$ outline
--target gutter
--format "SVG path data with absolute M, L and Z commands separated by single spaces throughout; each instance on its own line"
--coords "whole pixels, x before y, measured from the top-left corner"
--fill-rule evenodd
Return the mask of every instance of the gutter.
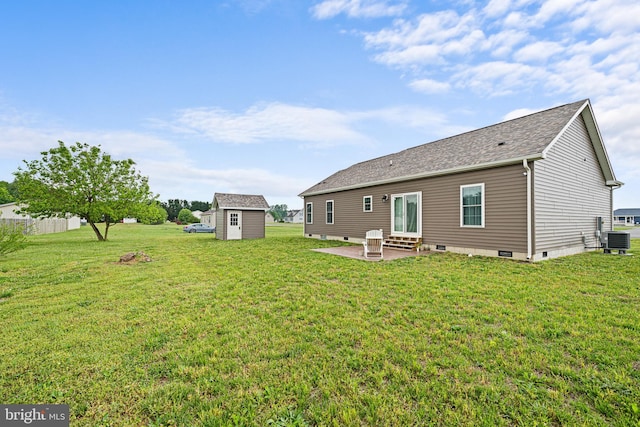
M 527 201 L 526 205 L 527 215 L 526 213 L 527 231 L 527 260 L 531 260 L 532 256 L 532 238 L 531 215 L 531 169 L 529 168 L 527 159 L 523 159 L 522 162 L 523 166 L 526 171 L 525 173 L 527 180 L 526 187 L 527 185 L 527 193 L 526 197 Z

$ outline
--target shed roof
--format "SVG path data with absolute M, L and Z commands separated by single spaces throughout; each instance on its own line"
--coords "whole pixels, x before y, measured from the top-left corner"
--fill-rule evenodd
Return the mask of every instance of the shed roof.
M 239 194 L 215 193 L 213 206 L 223 209 L 254 210 L 268 210 L 269 206 L 263 195 L 247 195 Z
M 582 114 L 608 186 L 622 185 L 615 178 L 588 100 L 582 100 L 454 136 L 432 142 L 374 159 L 355 164 L 330 176 L 301 193 L 301 197 L 432 176 L 442 175 L 518 163 L 524 160 L 536 160 L 543 159 L 547 152 L 574 119 Z

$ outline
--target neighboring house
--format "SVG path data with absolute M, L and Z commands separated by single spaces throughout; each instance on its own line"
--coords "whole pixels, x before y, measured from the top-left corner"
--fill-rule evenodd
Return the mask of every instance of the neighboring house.
M 203 212 L 199 210 L 194 210 L 193 212 L 192 210 L 192 215 L 196 218 L 200 220 L 201 223 L 201 217 L 203 213 Z
M 45 234 L 61 232 L 80 228 L 80 218 L 76 216 L 69 216 L 66 218 L 33 218 L 29 215 L 15 213 L 20 207 L 15 203 L 0 204 L 0 222 L 15 224 L 20 224 L 27 228 L 30 234 Z
M 269 210 L 269 206 L 265 199 L 262 195 L 248 195 L 217 193 L 214 196 L 212 208 L 216 213 L 216 238 L 223 240 L 248 239 L 265 237 L 265 212 Z
M 634 225 L 640 225 L 640 208 L 633 209 L 616 209 L 613 214 L 614 218 L 614 224 L 617 225 L 629 226 Z
M 266 212 L 265 215 L 265 223 L 270 223 L 268 224 L 275 223 L 276 221 L 274 217 L 270 212 Z
M 216 219 L 215 221 L 216 215 L 215 211 L 211 210 L 208 210 L 204 212 L 203 211 L 200 217 L 200 222 L 203 223 L 210 225 L 210 226 L 215 227 Z
M 383 235 L 411 239 L 426 249 L 492 256 L 504 256 L 533 261 L 578 253 L 600 247 L 597 228 L 601 217 L 602 231 L 612 230 L 612 190 L 623 185 L 615 177 L 589 100 L 583 100 L 423 145 L 353 165 L 330 176 L 300 194 L 304 201 L 305 219 L 304 232 L 306 237 L 346 240 L 360 243 L 369 229 L 383 229 Z
M 121 222 L 125 224 L 129 224 L 138 223 L 137 218 L 133 218 L 129 217 L 127 218 L 123 218 Z
M 304 211 L 302 210 L 289 210 L 286 217 L 284 218 L 284 222 L 289 223 L 303 223 L 304 221 Z

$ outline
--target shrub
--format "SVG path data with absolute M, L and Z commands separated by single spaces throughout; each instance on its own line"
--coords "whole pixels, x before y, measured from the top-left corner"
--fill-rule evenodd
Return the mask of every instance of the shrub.
M 140 222 L 144 224 L 151 225 L 157 225 L 165 223 L 168 217 L 168 212 L 157 202 L 155 202 L 149 206 L 145 215 L 139 218 Z
M 20 224 L 14 224 L 7 222 L 0 221 L 0 256 L 22 249 L 26 246 L 26 235 L 24 227 Z
M 180 211 L 177 218 L 179 222 L 185 224 L 189 223 L 200 222 L 199 221 L 192 213 L 189 209 L 184 208 L 180 210 Z

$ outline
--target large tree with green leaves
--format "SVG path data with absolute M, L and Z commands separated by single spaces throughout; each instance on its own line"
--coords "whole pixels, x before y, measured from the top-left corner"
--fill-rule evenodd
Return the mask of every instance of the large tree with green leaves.
M 15 197 L 14 196 L 11 192 L 11 186 L 13 185 L 5 181 L 0 181 L 0 204 L 10 203 L 11 202 L 15 201 Z
M 270 206 L 269 212 L 270 212 L 276 221 L 282 221 L 286 218 L 288 210 L 288 208 L 286 204 L 277 204 Z
M 23 205 L 22 211 L 36 217 L 65 217 L 69 215 L 76 215 L 87 221 L 94 231 L 99 241 L 107 240 L 109 227 L 126 217 L 143 217 L 149 213 L 149 209 L 155 199 L 149 188 L 148 179 L 135 170 L 135 163 L 132 159 L 114 160 L 109 154 L 102 152 L 100 147 L 78 142 L 68 147 L 61 140 L 58 146 L 42 153 L 42 160 L 24 161 L 25 166 L 14 173 L 18 196 L 18 202 Z M 104 223 L 104 232 L 98 228 L 98 223 Z

